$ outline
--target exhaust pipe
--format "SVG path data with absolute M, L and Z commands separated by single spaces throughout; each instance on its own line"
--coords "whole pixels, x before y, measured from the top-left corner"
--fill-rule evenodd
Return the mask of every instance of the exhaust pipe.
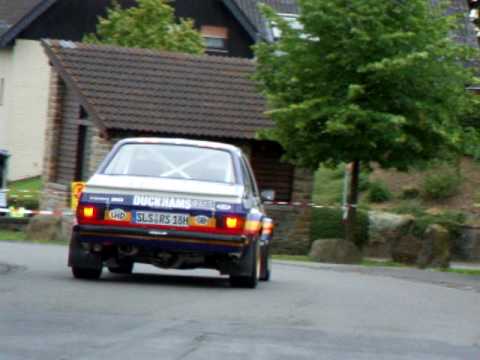
M 118 252 L 123 255 L 126 256 L 134 256 L 138 254 L 139 250 L 137 247 L 128 245 L 122 245 L 118 247 Z

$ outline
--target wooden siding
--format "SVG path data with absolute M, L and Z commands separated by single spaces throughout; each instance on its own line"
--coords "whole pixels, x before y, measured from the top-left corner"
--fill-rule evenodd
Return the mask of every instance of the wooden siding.
M 98 16 L 105 16 L 107 7 L 111 5 L 111 0 L 70 0 L 66 1 L 59 1 L 36 20 L 24 31 L 20 34 L 19 38 L 37 40 L 44 38 L 81 41 L 85 34 L 95 32 Z M 200 30 L 201 26 L 206 25 L 227 27 L 229 36 L 228 43 L 228 56 L 252 58 L 253 54 L 251 47 L 254 43 L 238 22 L 223 4 L 221 0 L 175 0 L 175 9 L 177 17 L 185 17 L 193 19 L 196 28 Z M 136 0 L 117 0 L 124 7 L 130 7 L 136 4 Z
M 255 174 L 258 185 L 260 189 L 273 189 L 276 193 L 276 201 L 290 201 L 292 198 L 294 175 L 294 168 L 291 164 L 281 161 L 281 156 L 283 155 L 283 151 L 279 144 L 271 142 L 254 142 L 252 146 L 252 151 L 250 160 Z
M 177 17 L 190 18 L 195 21 L 195 26 L 199 31 L 202 26 L 213 26 L 224 27 L 228 29 L 228 33 L 227 48 L 229 56 L 238 57 L 253 58 L 253 52 L 251 48 L 254 43 L 247 33 L 229 11 L 225 6 L 221 0 L 176 0 L 175 5 Z

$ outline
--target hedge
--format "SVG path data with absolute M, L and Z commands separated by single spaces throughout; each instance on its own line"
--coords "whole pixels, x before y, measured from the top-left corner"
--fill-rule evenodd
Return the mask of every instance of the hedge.
M 345 238 L 345 226 L 343 220 L 343 210 L 340 208 L 324 207 L 326 208 L 314 208 L 312 216 L 311 237 L 312 242 L 319 239 Z M 359 210 L 357 212 L 356 235 L 356 245 L 361 249 L 368 241 L 368 215 L 366 211 Z

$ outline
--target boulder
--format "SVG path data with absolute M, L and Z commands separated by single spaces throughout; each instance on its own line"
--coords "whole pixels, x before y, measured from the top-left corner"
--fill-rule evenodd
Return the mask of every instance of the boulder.
M 398 239 L 403 237 L 412 233 L 413 228 L 415 224 L 415 217 L 411 215 L 401 215 L 384 212 L 372 211 L 368 212 L 369 220 L 369 240 L 365 250 L 367 256 L 381 258 L 392 258 L 392 246 Z
M 37 215 L 30 219 L 26 229 L 26 236 L 28 240 L 37 241 L 66 241 L 70 240 L 73 223 L 73 216 L 63 216 L 63 217 L 47 215 Z
M 420 268 L 433 267 L 448 268 L 450 264 L 451 253 L 450 249 L 451 247 L 449 230 L 437 224 L 434 224 L 429 226 L 425 232 L 422 248 L 417 260 L 417 264 Z
M 362 259 L 362 254 L 358 248 L 351 242 L 341 239 L 323 239 L 314 241 L 311 247 L 310 254 L 309 254 L 312 259 L 317 262 L 329 263 L 352 264 L 360 263 Z
M 391 257 L 393 261 L 406 264 L 412 265 L 417 263 L 417 260 L 423 246 L 423 239 L 418 237 L 413 234 L 407 234 L 399 237 L 392 240 L 391 249 Z

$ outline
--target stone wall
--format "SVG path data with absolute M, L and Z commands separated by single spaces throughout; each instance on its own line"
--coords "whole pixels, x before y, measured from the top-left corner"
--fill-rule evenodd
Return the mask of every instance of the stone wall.
M 295 171 L 292 198 L 292 203 L 298 202 L 302 204 L 292 205 L 271 205 L 267 206 L 268 215 L 274 219 L 275 226 L 271 252 L 275 254 L 304 255 L 308 254 L 311 243 L 310 234 L 311 230 L 312 208 L 307 205 L 311 202 L 313 190 L 313 172 L 306 169 L 297 168 Z
M 462 235 L 458 238 L 453 240 L 453 247 L 452 251 L 454 259 L 458 260 L 469 261 L 480 261 L 480 227 L 470 226 L 464 226 L 462 229 Z
M 66 209 L 70 208 L 70 189 L 68 186 L 56 183 L 48 182 L 44 184 L 43 189 L 40 201 L 40 208 L 43 210 L 62 211 Z

